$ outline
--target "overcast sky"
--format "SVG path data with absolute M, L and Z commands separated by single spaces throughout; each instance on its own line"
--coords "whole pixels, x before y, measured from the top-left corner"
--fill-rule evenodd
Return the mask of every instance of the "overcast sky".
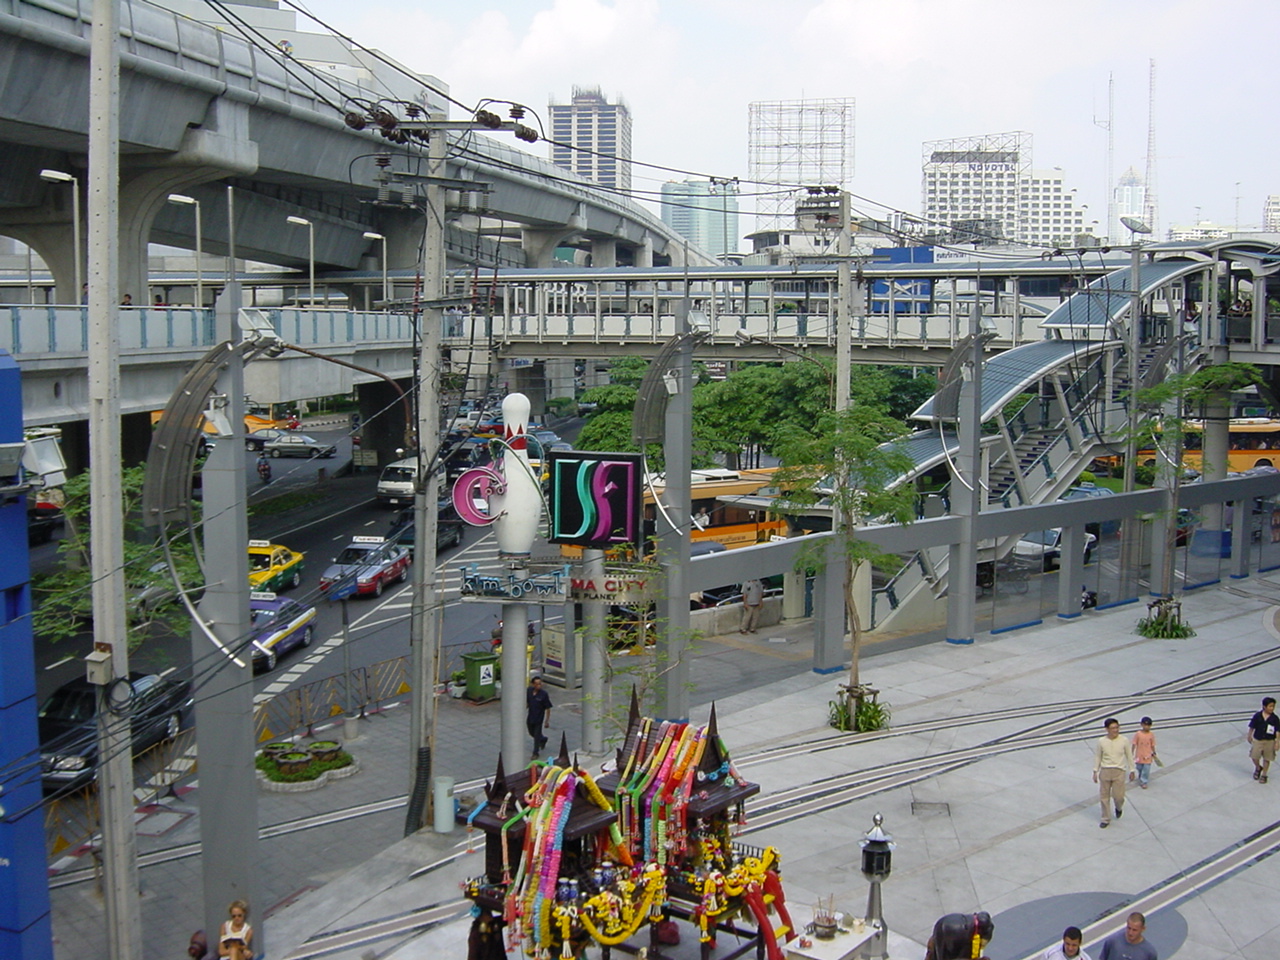
M 634 159 L 722 177 L 748 177 L 747 118 L 750 101 L 840 97 L 857 99 L 854 192 L 891 207 L 919 212 L 923 141 L 1017 130 L 1033 133 L 1036 169 L 1058 167 L 1105 230 L 1107 134 L 1094 120 L 1106 121 L 1108 76 L 1115 79 L 1115 177 L 1131 166 L 1144 173 L 1147 153 L 1149 59 L 1156 60 L 1155 124 L 1160 231 L 1200 219 L 1228 226 L 1241 225 L 1259 225 L 1266 195 L 1280 192 L 1272 98 L 1280 85 L 1280 3 L 1275 0 L 1162 0 L 703 0 L 310 0 L 309 9 L 360 41 L 447 82 L 454 97 L 469 104 L 485 97 L 523 101 L 543 114 L 550 97 L 566 103 L 574 85 L 594 86 L 629 103 L 634 123 Z M 653 191 L 673 176 L 636 167 L 632 186 Z

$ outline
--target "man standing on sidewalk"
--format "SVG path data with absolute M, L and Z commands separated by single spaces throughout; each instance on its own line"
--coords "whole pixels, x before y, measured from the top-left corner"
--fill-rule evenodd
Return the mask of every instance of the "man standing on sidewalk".
M 1110 936 L 1103 942 L 1098 960 L 1158 960 L 1157 952 L 1150 942 L 1144 940 L 1145 918 L 1141 912 L 1133 912 L 1128 917 L 1125 929 Z
M 1120 725 L 1116 718 L 1108 718 L 1105 723 L 1106 734 L 1097 741 L 1093 779 L 1100 787 L 1101 820 L 1100 827 L 1107 828 L 1110 824 L 1112 803 L 1117 820 L 1122 817 L 1125 794 L 1125 773 L 1131 781 L 1136 775 L 1132 746 L 1129 740 L 1120 736 Z
M 758 579 L 751 579 L 743 583 L 743 608 L 740 629 L 741 634 L 755 633 L 763 603 L 764 584 Z
M 1047 949 L 1043 956 L 1043 960 L 1091 960 L 1090 955 L 1081 948 L 1083 935 L 1079 927 L 1070 926 L 1064 931 L 1062 942 Z
M 549 727 L 552 704 L 548 693 L 544 688 L 540 677 L 534 675 L 526 692 L 527 718 L 526 717 L 527 730 L 534 741 L 533 754 L 536 758 L 547 744 L 547 738 L 543 732 L 544 728 Z
M 1280 729 L 1280 718 L 1275 713 L 1276 698 L 1267 697 L 1262 700 L 1262 709 L 1254 715 L 1249 724 L 1247 738 L 1251 745 L 1250 756 L 1255 768 L 1253 778 L 1265 784 L 1268 778 L 1267 772 L 1270 764 L 1276 759 L 1277 734 Z

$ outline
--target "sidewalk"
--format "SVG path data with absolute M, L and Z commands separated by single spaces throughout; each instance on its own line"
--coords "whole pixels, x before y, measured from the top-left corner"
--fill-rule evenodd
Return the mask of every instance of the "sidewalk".
M 1188 593 L 1183 606 L 1200 635 L 1185 641 L 1144 640 L 1132 632 L 1141 608 L 1130 606 L 996 636 L 983 634 L 973 646 L 882 644 L 866 649 L 862 674 L 894 709 L 891 736 L 839 737 L 825 722 L 838 678 L 810 673 L 807 622 L 705 641 L 693 660 L 693 720 L 705 723 L 709 702 L 716 700 L 721 734 L 747 776 L 763 786 L 756 810 L 782 789 L 823 780 L 832 808 L 795 820 L 767 813 L 747 842 L 776 845 L 782 853 L 786 893 L 798 915 L 819 897 L 835 895 L 837 908 L 861 916 L 867 899 L 857 843 L 878 810 L 897 842 L 892 875 L 884 886 L 885 915 L 895 936 L 890 955 L 918 960 L 934 920 L 945 913 L 987 910 L 996 920 L 991 960 L 1017 960 L 1057 939 L 1068 923 L 1103 932 L 1121 927 L 1131 903 L 1149 903 L 1148 934 L 1163 960 L 1262 960 L 1280 940 L 1280 917 L 1258 906 L 1280 878 L 1280 857 L 1223 866 L 1202 890 L 1173 887 L 1183 873 L 1272 825 L 1276 806 L 1250 776 L 1242 728 L 1263 694 L 1280 685 L 1276 660 L 1244 668 L 1197 688 L 1189 687 L 1211 666 L 1280 647 L 1273 603 L 1280 603 L 1280 582 L 1258 579 Z M 403 795 L 408 783 L 407 709 L 393 709 L 366 721 L 352 747 L 362 773 L 303 795 L 259 794 L 259 821 L 266 827 L 382 802 L 387 809 L 309 830 L 268 830 L 262 845 L 263 926 L 270 960 L 306 955 L 303 942 L 373 920 L 386 920 L 387 936 L 324 954 L 337 960 L 463 956 L 468 921 L 423 925 L 456 916 L 460 881 L 483 870 L 480 855 L 465 855 L 466 835 L 424 833 L 403 840 Z M 1130 735 L 1142 714 L 1154 716 L 1164 767 L 1146 791 L 1131 790 L 1125 818 L 1099 831 L 1096 788 L 1090 781 L 1092 744 L 1112 712 Z M 142 868 L 147 960 L 183 956 L 188 935 L 198 926 L 200 875 L 195 854 Z M 493 774 L 500 707 L 442 700 L 437 751 L 440 771 L 461 781 Z M 100 936 L 101 904 L 88 882 L 53 890 L 58 956 L 86 960 L 105 955 Z M 141 855 L 199 840 L 192 795 L 140 821 Z M 579 719 L 572 692 L 552 689 L 554 732 L 566 729 L 571 750 L 578 743 Z M 822 752 L 756 759 L 761 749 L 824 740 Z M 1010 707 L 1030 707 L 1024 714 L 965 724 L 965 717 Z M 686 928 L 675 957 L 696 957 L 697 938 Z M 866 771 L 845 800 L 835 777 Z M 984 746 L 973 754 L 950 759 L 951 751 Z M 1165 683 L 1171 692 L 1133 697 Z

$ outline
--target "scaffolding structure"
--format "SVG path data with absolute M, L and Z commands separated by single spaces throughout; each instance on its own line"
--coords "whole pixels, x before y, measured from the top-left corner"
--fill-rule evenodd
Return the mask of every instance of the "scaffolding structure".
M 794 222 L 795 203 L 803 193 L 802 187 L 812 185 L 847 186 L 854 174 L 855 102 L 853 98 L 753 102 L 749 104 L 749 167 L 751 180 L 757 183 L 795 185 L 798 190 L 759 198 L 756 229 L 763 230 L 789 226 Z
M 927 220 L 941 229 L 951 229 L 958 225 L 982 224 L 984 233 L 997 234 L 973 238 L 986 241 L 1025 240 L 1027 233 L 1020 204 L 1024 188 L 1032 176 L 1032 134 L 1024 131 L 1011 132 L 924 142 L 923 147 L 922 178 L 922 209 Z

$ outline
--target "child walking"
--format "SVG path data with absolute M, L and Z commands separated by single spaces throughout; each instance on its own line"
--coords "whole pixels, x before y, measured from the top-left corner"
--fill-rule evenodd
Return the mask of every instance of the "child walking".
M 1151 766 L 1156 757 L 1156 740 L 1155 735 L 1152 731 L 1152 718 L 1143 716 L 1140 722 L 1140 730 L 1134 734 L 1133 739 L 1134 760 L 1137 771 L 1137 777 L 1139 785 L 1142 789 L 1147 789 L 1149 780 Z

